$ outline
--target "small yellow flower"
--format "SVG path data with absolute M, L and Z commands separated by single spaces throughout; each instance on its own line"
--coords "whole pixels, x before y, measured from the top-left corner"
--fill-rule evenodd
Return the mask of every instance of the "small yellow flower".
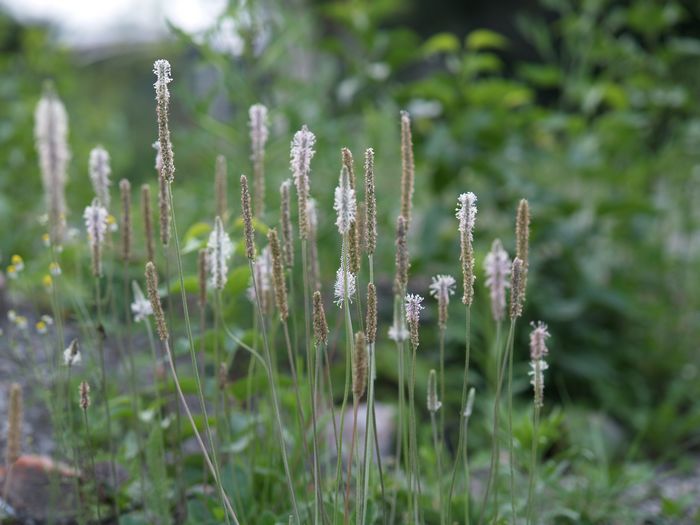
M 109 229 L 109 231 L 114 232 L 118 230 L 118 224 L 116 219 L 113 215 L 109 214 L 107 217 L 106 222 Z
M 47 247 L 50 247 L 50 237 L 49 233 L 44 233 L 42 236 L 42 240 L 43 244 Z
M 49 264 L 49 268 L 50 274 L 54 276 L 58 276 L 62 274 L 61 269 L 59 264 L 55 262 L 53 262 Z
M 13 265 L 9 265 L 6 270 L 6 272 L 7 276 L 11 279 L 16 279 L 18 274 L 16 267 Z
M 48 290 L 52 289 L 53 281 L 51 275 L 47 274 L 45 274 L 42 279 L 42 283 L 44 287 Z
M 11 258 L 11 265 L 14 266 L 14 267 L 17 272 L 21 272 L 24 268 L 24 263 L 22 258 L 20 255 L 14 254 Z
M 42 335 L 47 333 L 47 324 L 43 321 L 38 321 L 35 326 L 37 333 L 38 333 Z
M 25 316 L 17 315 L 14 320 L 16 327 L 20 330 L 26 330 L 28 326 L 28 321 L 26 317 Z

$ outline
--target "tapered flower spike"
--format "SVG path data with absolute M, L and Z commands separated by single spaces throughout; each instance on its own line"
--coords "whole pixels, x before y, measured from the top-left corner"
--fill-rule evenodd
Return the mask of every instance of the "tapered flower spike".
M 442 405 L 438 398 L 437 389 L 437 380 L 436 371 L 432 368 L 429 373 L 428 381 L 427 394 L 427 410 L 432 413 L 436 413 L 440 409 Z
M 530 336 L 530 356 L 532 360 L 543 359 L 548 353 L 548 349 L 546 345 L 546 341 L 550 336 L 547 325 L 540 321 L 536 323 L 531 323 L 532 329 Z
M 414 181 L 415 173 L 411 126 L 410 116 L 407 111 L 401 111 L 400 115 L 401 127 L 401 147 L 402 169 L 401 192 L 401 214 L 405 219 L 408 227 L 411 221 L 412 201 L 414 189 Z
M 350 224 L 348 232 L 348 248 L 350 271 L 357 275 L 360 269 L 361 258 L 357 214 L 358 216 L 357 205 L 355 203 L 355 218 Z M 348 170 L 349 186 L 356 196 L 356 183 L 354 169 L 354 162 L 352 154 L 349 148 L 343 147 L 341 151 L 341 155 L 342 165 Z
M 91 205 L 86 207 L 83 215 L 91 249 L 92 259 L 92 272 L 94 276 L 98 277 L 102 275 L 102 258 L 101 253 L 107 229 L 108 211 L 101 205 L 97 199 L 94 199 Z
M 516 257 L 522 261 L 523 267 L 522 278 L 520 281 L 520 295 L 524 303 L 526 296 L 527 278 L 529 266 L 529 235 L 530 215 L 529 204 L 526 199 L 521 199 L 518 207 L 516 221 Z
M 285 266 L 292 269 L 294 258 L 293 233 L 291 218 L 290 193 L 291 180 L 287 179 L 280 185 L 280 217 L 282 242 Z
M 249 260 L 253 261 L 255 258 L 255 251 L 254 234 L 253 219 L 251 205 L 251 200 L 247 178 L 245 175 L 241 175 L 240 179 L 241 189 L 241 199 L 244 228 L 244 235 L 246 250 L 246 255 Z
M 146 253 L 146 260 L 155 260 L 155 243 L 153 229 L 151 205 L 151 194 L 149 185 L 145 184 L 141 188 L 141 211 L 144 229 L 144 233 Z
M 158 139 L 160 159 L 160 177 L 168 183 L 173 183 L 175 170 L 174 163 L 174 158 L 170 135 L 168 120 L 168 109 L 170 97 L 168 85 L 172 80 L 170 63 L 164 59 L 160 59 L 154 62 L 153 71 L 157 78 L 154 84 L 157 105 L 156 106 L 158 129 Z
M 218 155 L 216 159 L 215 172 L 215 191 L 217 215 L 226 223 L 228 219 L 227 180 L 227 169 L 226 160 L 223 155 Z
M 89 158 L 89 174 L 93 189 L 97 198 L 102 206 L 109 209 L 110 201 L 110 188 L 111 182 L 109 178 L 111 173 L 110 160 L 108 152 L 102 146 L 97 146 L 90 151 Z
M 419 334 L 420 311 L 424 309 L 422 296 L 415 294 L 407 294 L 405 298 L 405 304 L 406 318 L 409 328 L 410 337 L 411 343 L 414 348 L 418 347 L 419 343 L 419 339 L 418 332 Z
M 121 203 L 122 208 L 121 221 L 122 260 L 127 262 L 131 259 L 132 243 L 132 230 L 131 207 L 131 185 L 127 179 L 122 179 L 119 185 L 120 189 Z
M 486 275 L 486 285 L 489 289 L 490 293 L 492 315 L 495 321 L 499 322 L 503 320 L 505 315 L 506 301 L 506 289 L 510 286 L 509 279 L 511 262 L 499 239 L 494 239 L 491 250 L 487 255 L 484 263 Z
M 365 153 L 365 188 L 366 210 L 365 242 L 367 253 L 373 255 L 376 249 L 377 237 L 377 226 L 376 201 L 374 171 L 374 149 L 368 148 Z
M 460 259 L 462 267 L 463 281 L 463 296 L 462 303 L 470 307 L 473 301 L 475 276 L 474 267 L 473 232 L 477 211 L 476 203 L 477 199 L 476 195 L 471 192 L 461 194 L 458 198 L 458 206 L 456 212 L 456 216 L 459 223 L 458 229 L 460 233 Z
M 298 198 L 299 234 L 301 239 L 308 239 L 309 229 L 306 203 L 310 197 L 309 193 L 310 189 L 309 180 L 310 164 L 315 152 L 313 148 L 315 144 L 315 135 L 304 125 L 300 130 L 296 132 L 291 143 L 290 158 L 290 165 Z
M 83 411 L 87 411 L 91 403 L 90 394 L 90 389 L 89 385 L 86 381 L 82 381 L 79 386 L 79 405 Z
M 39 157 L 39 161 L 50 229 L 50 242 L 55 245 L 61 245 L 65 232 L 65 218 L 66 214 L 65 187 L 67 180 L 67 168 L 70 157 L 67 140 L 68 132 L 68 120 L 66 111 L 64 106 L 51 85 L 47 84 L 37 105 L 35 113 L 35 127 L 34 131 L 36 148 Z
M 377 294 L 375 284 L 370 282 L 367 287 L 367 309 L 366 320 L 367 342 L 370 344 L 374 344 L 376 340 L 377 324 Z
M 360 331 L 355 334 L 355 345 L 352 366 L 352 388 L 353 398 L 357 403 L 362 398 L 365 392 L 367 381 L 368 360 L 366 344 L 366 338 L 364 332 Z
M 335 223 L 341 235 L 347 235 L 350 230 L 351 225 L 355 222 L 356 208 L 355 192 L 350 185 L 349 172 L 346 166 L 342 166 L 339 183 L 335 190 L 334 209 L 337 213 L 337 218 Z
M 407 223 L 403 216 L 397 217 L 396 236 L 396 255 L 395 260 L 396 272 L 394 284 L 394 293 L 402 296 L 406 289 L 408 280 L 408 273 L 409 265 L 407 243 Z
M 163 178 L 159 178 L 159 191 L 158 195 L 159 211 L 160 235 L 161 245 L 166 248 L 169 244 L 170 238 L 170 226 L 171 222 L 170 211 L 170 206 L 168 182 Z
M 150 261 L 146 263 L 145 272 L 147 288 L 147 294 L 151 304 L 154 316 L 156 320 L 157 332 L 161 341 L 167 341 L 169 338 L 169 333 L 158 292 L 158 279 L 156 270 L 153 262 Z
M 210 272 L 210 280 L 211 286 L 219 290 L 223 290 L 227 280 L 228 270 L 228 262 L 233 253 L 233 245 L 228 235 L 225 231 L 221 218 L 217 216 L 207 244 L 207 266 Z
M 524 266 L 522 260 L 517 257 L 513 260 L 511 271 L 511 286 L 510 309 L 510 317 L 512 321 L 519 318 L 522 314 L 524 298 L 523 296 L 524 290 L 522 285 L 522 281 L 524 277 Z
M 456 280 L 451 275 L 438 275 L 432 278 L 432 282 L 429 287 L 431 295 L 437 299 L 439 308 L 438 323 L 440 327 L 444 329 L 447 324 L 449 299 L 455 292 Z
M 342 265 L 337 269 L 336 278 L 334 289 L 335 303 L 339 308 L 343 308 L 344 301 L 347 297 L 348 303 L 352 303 L 354 297 L 356 292 L 356 276 L 348 270 L 345 272 Z M 346 278 L 346 272 L 347 274 L 347 281 Z
M 9 398 L 9 404 L 7 430 L 7 437 L 5 453 L 5 466 L 9 469 L 21 455 L 21 443 L 23 414 L 22 391 L 21 386 L 17 383 L 12 383 L 10 387 Z
M 320 291 L 315 291 L 313 295 L 313 317 L 314 339 L 317 345 L 323 344 L 327 344 L 328 340 L 329 329 L 327 323 L 321 295 Z
M 276 229 L 273 228 L 268 231 L 268 240 L 271 252 L 272 260 L 272 271 L 276 305 L 281 319 L 284 323 L 288 318 L 289 313 L 288 306 L 286 282 L 282 260 L 282 253 Z
M 255 104 L 249 108 L 249 123 L 251 146 L 251 158 L 253 165 L 254 203 L 255 216 L 259 218 L 264 215 L 265 190 L 264 171 L 264 164 L 265 146 L 269 135 L 267 123 L 268 117 L 268 110 L 263 104 Z
M 531 369 L 529 373 L 531 377 L 531 384 L 533 388 L 534 403 L 535 407 L 540 408 L 543 406 L 544 380 L 544 371 L 548 369 L 548 365 L 544 359 L 548 352 L 546 345 L 546 341 L 550 336 L 546 325 L 541 322 L 531 324 L 533 328 L 530 335 L 530 354 L 531 360 L 530 365 Z

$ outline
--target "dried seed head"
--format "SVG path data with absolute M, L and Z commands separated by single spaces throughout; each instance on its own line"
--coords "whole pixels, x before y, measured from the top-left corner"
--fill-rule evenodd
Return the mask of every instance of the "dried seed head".
M 510 286 L 508 278 L 509 278 L 511 262 L 499 239 L 494 239 L 491 250 L 487 255 L 484 262 L 486 275 L 486 285 L 489 289 L 490 293 L 492 315 L 495 321 L 499 322 L 503 320 L 505 315 L 506 299 L 506 288 Z
M 356 404 L 361 399 L 364 394 L 367 382 L 368 360 L 365 333 L 361 331 L 356 333 L 355 338 L 355 344 L 352 367 L 353 376 L 352 379 L 352 388 L 353 398 Z
M 414 159 L 411 128 L 410 115 L 405 111 L 401 111 L 401 156 L 402 160 L 401 203 L 401 215 L 406 219 L 407 227 L 411 220 L 412 200 L 414 189 Z
M 438 323 L 441 329 L 445 329 L 447 324 L 448 313 L 449 297 L 455 293 L 456 280 L 451 275 L 438 275 L 432 278 L 432 282 L 429 287 L 431 295 L 437 299 L 439 310 Z
M 376 342 L 377 322 L 377 295 L 374 283 L 369 283 L 367 289 L 367 309 L 366 320 L 367 340 L 369 344 L 373 344 Z
M 5 464 L 7 469 L 14 464 L 21 455 L 21 443 L 23 415 L 22 388 L 18 383 L 12 383 L 10 387 L 9 399 L 7 437 L 5 455 Z
M 83 411 L 87 411 L 91 403 L 90 394 L 90 389 L 89 385 L 86 381 L 82 381 L 79 386 L 79 402 L 80 406 Z
M 526 296 L 527 279 L 529 266 L 529 231 L 530 217 L 529 204 L 526 199 L 521 199 L 518 207 L 516 221 L 516 255 L 522 262 L 522 277 L 519 283 L 519 294 L 524 303 Z
M 207 262 L 207 249 L 200 249 L 198 253 L 198 276 L 199 304 L 202 308 L 206 305 L 207 293 L 207 275 L 208 271 Z
M 374 149 L 368 148 L 365 153 L 365 188 L 366 212 L 365 241 L 367 253 L 373 255 L 376 249 L 377 235 L 376 195 L 375 192 L 374 166 Z
M 313 148 L 315 144 L 315 135 L 304 125 L 300 130 L 296 132 L 291 143 L 290 160 L 290 165 L 298 198 L 299 234 L 301 239 L 305 239 L 308 237 L 309 229 L 306 204 L 309 197 L 309 182 L 310 164 L 315 152 Z
M 543 359 L 548 353 L 548 349 L 546 345 L 546 341 L 550 336 L 547 325 L 540 321 L 539 322 L 530 324 L 533 328 L 530 335 L 530 356 L 532 360 Z
M 70 342 L 69 346 L 65 349 L 63 353 L 64 363 L 66 366 L 71 367 L 81 362 L 81 354 L 79 350 L 79 342 L 77 337 Z
M 94 276 L 99 277 L 102 275 L 102 245 L 104 244 L 107 226 L 108 211 L 99 203 L 98 199 L 94 199 L 91 205 L 86 207 L 83 215 L 91 249 L 92 261 L 92 272 Z
M 347 235 L 352 224 L 354 223 L 356 215 L 356 204 L 355 193 L 350 184 L 349 172 L 346 166 L 342 166 L 340 174 L 339 183 L 335 190 L 335 196 L 333 209 L 337 212 L 337 218 L 335 223 L 341 235 Z
M 221 217 L 224 222 L 228 221 L 227 181 L 227 166 L 225 157 L 221 155 L 216 156 L 215 175 L 215 194 L 217 215 Z
M 471 387 L 469 391 L 465 409 L 464 414 L 464 418 L 468 419 L 472 416 L 475 394 L 475 388 Z
M 242 211 L 244 226 L 244 234 L 246 249 L 246 256 L 252 262 L 255 258 L 254 232 L 251 205 L 251 199 L 249 190 L 247 177 L 245 175 L 241 175 L 240 179 L 241 189 L 241 195 Z
M 409 263 L 407 245 L 407 222 L 403 216 L 399 216 L 397 220 L 396 235 L 396 273 L 394 285 L 394 293 L 397 295 L 403 295 L 407 287 Z
M 290 202 L 290 194 L 291 180 L 287 179 L 280 185 L 281 207 L 280 211 L 281 221 L 281 231 L 284 257 L 284 261 L 287 268 L 292 268 L 294 255 L 293 236 L 293 232 L 291 219 Z
M 159 150 L 161 159 L 160 166 L 160 178 L 169 183 L 173 182 L 175 169 L 174 164 L 174 158 L 170 136 L 168 120 L 168 110 L 170 95 L 168 85 L 172 80 L 171 75 L 171 67 L 169 61 L 162 59 L 158 59 L 154 64 L 153 72 L 158 77 L 154 85 L 156 96 L 156 106 L 158 129 L 158 136 Z
M 169 189 L 167 181 L 163 178 L 159 178 L 159 209 L 160 231 L 160 238 L 162 246 L 166 248 L 169 244 L 170 238 L 170 212 Z
M 228 234 L 225 231 L 221 218 L 217 216 L 207 244 L 207 266 L 211 275 L 211 285 L 218 290 L 223 290 L 227 280 L 228 270 L 228 262 L 233 253 L 233 246 Z
M 356 219 L 351 224 L 348 233 L 349 265 L 351 272 L 358 274 L 361 266 L 361 257 L 359 241 L 360 238 L 358 230 L 357 211 L 356 212 Z
M 367 251 L 366 246 L 366 234 L 365 230 L 366 226 L 366 202 L 358 202 L 357 207 L 357 215 L 355 224 L 353 226 L 357 231 L 357 239 L 356 243 L 358 247 L 358 252 L 359 256 Z M 358 273 L 359 271 L 360 264 L 358 260 Z
M 460 242 L 460 259 L 462 267 L 463 281 L 463 296 L 462 303 L 470 307 L 473 301 L 475 275 L 474 270 L 473 232 L 477 210 L 476 205 L 477 198 L 475 194 L 471 192 L 461 194 L 458 198 L 458 206 L 456 212 L 456 216 L 459 222 Z
M 131 185 L 127 179 L 122 179 L 119 184 L 120 190 L 122 211 L 121 220 L 122 252 L 122 259 L 127 262 L 131 259 L 132 230 L 131 209 Z
M 356 185 L 356 181 L 354 171 L 354 162 L 352 154 L 350 149 L 344 146 L 341 150 L 341 155 L 342 165 L 346 167 L 348 171 L 349 175 L 350 187 L 355 190 Z
M 437 377 L 435 369 L 431 369 L 429 373 L 427 391 L 427 410 L 434 414 L 441 408 L 442 404 L 438 399 L 437 388 Z
M 108 153 L 102 146 L 97 146 L 90 151 L 89 158 L 89 176 L 96 196 L 102 206 L 109 209 L 110 199 L 109 188 L 111 184 L 109 178 L 111 173 L 110 162 L 110 158 Z
M 39 161 L 50 229 L 50 240 L 53 245 L 61 245 L 65 232 L 65 217 L 66 213 L 65 192 L 65 187 L 67 180 L 67 167 L 70 157 L 67 140 L 68 132 L 68 120 L 66 111 L 64 106 L 51 85 L 47 84 L 37 105 L 35 113 L 35 127 L 34 131 L 36 148 L 39 156 Z
M 315 291 L 313 295 L 313 319 L 314 337 L 316 345 L 327 344 L 329 331 L 326 319 L 325 312 L 320 291 Z
M 515 320 L 522 315 L 523 303 L 524 302 L 522 282 L 523 277 L 524 267 L 522 260 L 517 257 L 513 260 L 511 271 L 511 285 L 510 308 L 510 316 L 511 320 Z
M 156 322 L 158 334 L 161 341 L 167 341 L 169 338 L 169 334 L 158 292 L 158 279 L 156 270 L 152 261 L 146 262 L 145 273 L 147 289 L 147 294 L 150 301 Z
M 153 231 L 150 187 L 147 183 L 141 186 L 141 210 L 144 229 L 144 233 L 146 249 L 146 256 L 147 260 L 155 260 L 155 243 Z
M 409 328 L 411 344 L 415 348 L 417 348 L 419 344 L 419 332 L 420 312 L 424 307 L 422 304 L 423 300 L 422 296 L 415 294 L 407 294 L 405 297 L 405 306 L 406 318 Z
M 288 318 L 288 308 L 286 283 L 282 261 L 282 256 L 281 249 L 276 229 L 273 228 L 268 231 L 268 240 L 272 256 L 272 270 L 275 295 L 275 301 L 280 315 L 280 319 L 285 323 Z
M 254 205 L 255 217 L 259 218 L 264 215 L 265 190 L 264 171 L 264 165 L 265 145 L 268 139 L 269 134 L 267 125 L 268 115 L 268 110 L 263 104 L 255 104 L 249 108 L 249 122 L 251 145 L 251 158 L 253 165 L 253 170 L 254 192 L 255 200 Z

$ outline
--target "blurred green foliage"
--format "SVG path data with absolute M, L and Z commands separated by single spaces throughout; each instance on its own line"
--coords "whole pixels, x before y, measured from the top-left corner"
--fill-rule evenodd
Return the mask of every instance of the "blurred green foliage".
M 379 287 L 388 295 L 393 267 L 393 221 L 398 209 L 395 193 L 400 172 L 398 113 L 403 107 L 412 113 L 417 174 L 415 199 L 416 219 L 410 242 L 412 289 L 425 295 L 431 274 L 458 273 L 458 245 L 453 211 L 458 193 L 473 190 L 479 198 L 476 238 L 478 269 L 473 381 L 487 392 L 484 367 L 494 338 L 480 264 L 495 236 L 512 252 L 515 207 L 522 196 L 530 201 L 532 220 L 530 281 L 524 320 L 546 320 L 552 333 L 547 403 L 566 406 L 565 415 L 553 414 L 543 429 L 553 453 L 579 460 L 591 451 L 577 441 L 596 411 L 607 414 L 618 438 L 603 437 L 607 448 L 591 452 L 598 459 L 672 458 L 700 447 L 699 373 L 700 359 L 700 102 L 700 11 L 679 1 L 543 0 L 541 11 L 513 17 L 521 36 L 529 42 L 528 59 L 513 48 L 512 38 L 483 27 L 463 35 L 442 32 L 425 39 L 414 29 L 390 24 L 406 7 L 396 0 L 362 0 L 273 8 L 265 0 L 230 6 L 210 30 L 193 36 L 172 28 L 175 40 L 148 47 L 77 51 L 56 47 L 49 31 L 40 27 L 22 27 L 0 16 L 0 219 L 6 226 L 0 245 L 3 266 L 11 253 L 21 253 L 31 268 L 31 254 L 40 247 L 41 188 L 32 139 L 32 114 L 44 79 L 52 78 L 69 111 L 73 157 L 68 190 L 74 225 L 91 192 L 87 180 L 87 153 L 99 141 L 112 153 L 114 178 L 154 184 L 152 143 L 156 134 L 151 71 L 152 59 L 166 55 L 173 64 L 173 130 L 179 222 L 183 233 L 194 223 L 212 221 L 214 155 L 226 154 L 230 173 L 250 172 L 246 108 L 259 101 L 270 107 L 272 130 L 266 157 L 269 224 L 276 220 L 278 184 L 288 176 L 288 149 L 292 133 L 306 122 L 318 138 L 311 190 L 322 205 L 321 258 L 325 282 L 332 280 L 338 249 L 331 223 L 330 200 L 340 164 L 340 146 L 351 147 L 359 169 L 365 147 L 376 149 L 381 241 L 377 258 Z M 463 340 L 461 305 L 454 304 L 448 339 L 448 408 L 458 406 Z M 384 342 L 379 349 L 380 397 L 394 394 L 394 348 Z M 598 523 L 611 508 L 589 505 L 559 522 Z M 418 397 L 422 399 L 428 369 L 436 365 L 435 352 L 426 350 L 419 369 Z M 517 371 L 524 378 L 527 340 L 523 322 L 517 339 Z M 612 482 L 593 477 L 585 460 L 571 467 L 603 492 Z M 241 267 L 231 281 L 232 295 L 243 296 L 247 272 Z M 427 312 L 425 348 L 438 345 L 431 311 Z M 231 184 L 229 202 L 236 209 L 238 184 Z M 527 450 L 527 424 L 515 433 Z M 391 316 L 387 298 L 381 312 L 387 326 Z M 521 378 L 515 388 L 524 393 L 530 386 Z M 193 247 L 205 237 L 193 229 Z M 185 259 L 193 272 L 194 250 Z M 552 481 L 563 473 L 549 469 Z

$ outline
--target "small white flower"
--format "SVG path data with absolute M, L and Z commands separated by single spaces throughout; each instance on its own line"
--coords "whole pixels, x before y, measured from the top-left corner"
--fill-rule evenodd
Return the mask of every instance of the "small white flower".
M 152 303 L 147 299 L 145 297 L 137 282 L 133 280 L 132 285 L 134 300 L 131 305 L 131 309 L 135 322 L 140 322 L 146 319 L 148 316 L 153 315 Z
M 92 204 L 86 207 L 83 215 L 88 236 L 91 246 L 97 244 L 102 245 L 105 239 L 105 235 L 107 228 L 107 224 L 108 214 L 106 209 L 95 199 Z
M 336 272 L 336 279 L 334 288 L 335 304 L 342 309 L 344 302 L 347 297 L 348 303 L 352 303 L 353 298 L 356 292 L 356 276 L 351 272 L 349 270 L 345 271 L 342 265 Z M 347 274 L 347 281 L 345 277 Z
M 484 262 L 486 277 L 486 285 L 490 290 L 491 307 L 494 320 L 498 321 L 502 321 L 505 315 L 506 299 L 506 288 L 510 287 L 509 278 L 511 270 L 511 262 L 499 239 L 493 241 L 491 250 L 487 255 Z
M 347 167 L 343 165 L 340 175 L 339 184 L 335 190 L 333 209 L 337 212 L 337 219 L 335 223 L 338 228 L 339 233 L 343 235 L 347 234 L 352 224 L 355 220 L 356 214 L 356 203 L 355 192 L 350 185 L 349 173 Z
M 70 367 L 81 362 L 81 356 L 77 339 L 74 339 L 67 348 L 63 351 L 64 363 L 66 366 Z
M 429 287 L 431 295 L 439 301 L 446 303 L 449 303 L 449 296 L 454 295 L 455 291 L 456 282 L 455 278 L 449 275 L 439 275 L 432 277 L 432 281 Z
M 459 221 L 459 231 L 465 233 L 466 231 L 469 242 L 472 242 L 473 238 L 473 232 L 477 210 L 476 206 L 477 198 L 475 194 L 471 192 L 459 194 L 458 201 L 458 206 L 456 210 L 456 216 Z
M 315 152 L 313 148 L 316 140 L 315 135 L 304 125 L 300 130 L 296 132 L 291 143 L 290 160 L 290 165 L 294 179 L 294 183 L 298 191 L 300 183 L 303 180 L 305 193 L 308 195 L 309 187 L 308 177 L 310 170 L 310 164 Z
M 233 253 L 233 246 L 229 236 L 225 231 L 221 218 L 216 216 L 214 227 L 210 235 L 207 246 L 207 266 L 210 270 L 211 275 L 210 282 L 212 286 L 219 290 L 223 290 L 227 280 L 228 268 L 228 261 Z
M 89 157 L 89 174 L 95 194 L 102 205 L 108 209 L 110 202 L 110 197 L 109 188 L 111 184 L 109 178 L 111 173 L 110 162 L 110 158 L 108 152 L 99 145 L 91 150 Z
M 424 309 L 424 306 L 421 304 L 424 300 L 422 296 L 415 294 L 407 294 L 405 298 L 405 302 L 406 318 L 409 324 L 418 325 L 420 316 L 420 311 Z

